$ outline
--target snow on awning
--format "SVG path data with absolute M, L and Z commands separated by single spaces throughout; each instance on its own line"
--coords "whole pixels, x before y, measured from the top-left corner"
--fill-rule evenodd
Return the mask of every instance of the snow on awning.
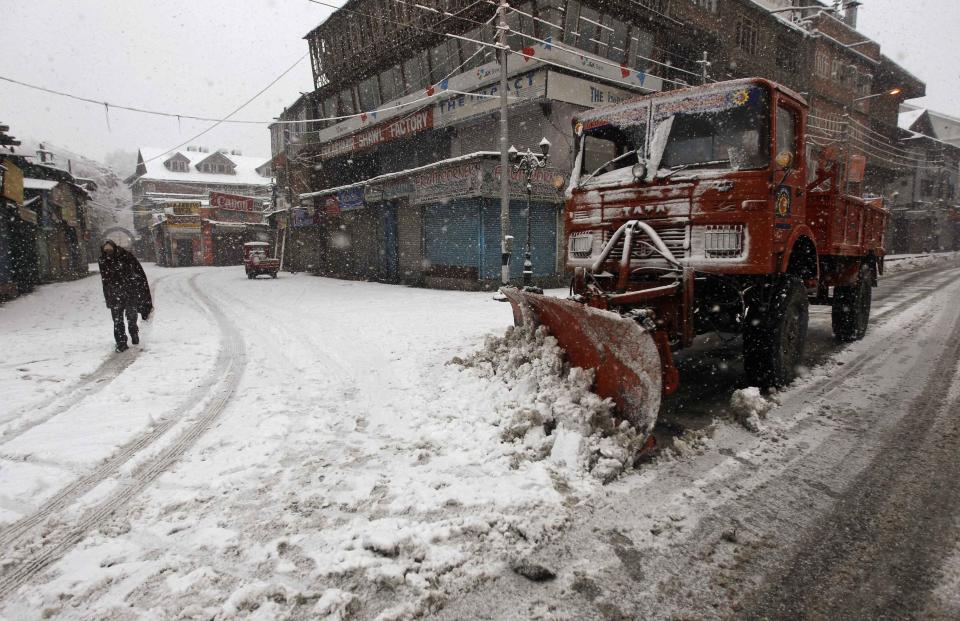
M 54 188 L 59 182 L 54 180 L 49 180 L 23 177 L 23 185 L 24 189 L 48 191 Z
M 442 160 L 418 167 L 380 175 L 360 182 L 329 188 L 318 191 L 298 194 L 301 200 L 334 194 L 343 191 L 355 188 L 361 188 L 366 186 L 423 172 L 439 167 L 459 163 L 478 158 L 491 158 L 500 156 L 499 151 L 478 151 L 471 153 Z

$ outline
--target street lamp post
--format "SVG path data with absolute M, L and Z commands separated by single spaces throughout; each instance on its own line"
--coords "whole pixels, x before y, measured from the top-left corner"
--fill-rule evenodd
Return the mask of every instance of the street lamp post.
M 528 148 L 525 153 L 519 153 L 513 146 L 509 151 L 511 159 L 514 163 L 513 172 L 523 171 L 525 176 L 525 187 L 527 196 L 526 209 L 526 234 L 523 273 L 523 282 L 524 286 L 532 285 L 533 267 L 531 250 L 532 242 L 531 213 L 532 189 L 532 176 L 536 169 L 546 167 L 551 143 L 544 137 L 539 144 L 541 154 L 535 154 Z

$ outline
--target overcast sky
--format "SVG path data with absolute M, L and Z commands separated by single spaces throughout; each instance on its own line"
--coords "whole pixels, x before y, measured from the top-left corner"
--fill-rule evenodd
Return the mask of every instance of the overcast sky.
M 3 76 L 114 103 L 219 118 L 261 89 L 308 50 L 302 37 L 331 11 L 306 0 L 32 0 L 0 0 L 4 31 L 0 70 Z M 98 159 L 117 149 L 135 151 L 138 146 L 172 147 L 207 127 L 210 123 L 160 118 L 111 109 L 109 131 L 103 108 L 29 90 L 0 81 L 0 121 L 10 125 L 13 135 L 47 140 Z M 927 82 L 926 105 L 960 117 L 960 46 L 956 41 L 960 24 L 960 0 L 866 0 L 861 12 L 861 31 L 879 40 L 885 53 Z M 270 120 L 312 84 L 309 59 L 304 59 L 294 70 L 234 118 Z M 269 136 L 265 125 L 222 125 L 195 142 L 213 148 L 241 148 L 246 155 L 269 156 Z

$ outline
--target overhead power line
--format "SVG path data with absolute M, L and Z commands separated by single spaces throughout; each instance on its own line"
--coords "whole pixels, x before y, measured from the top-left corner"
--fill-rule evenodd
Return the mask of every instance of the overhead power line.
M 183 142 L 167 150 L 144 161 L 146 163 L 164 156 L 169 153 L 189 144 L 218 126 L 251 103 L 270 88 L 291 71 L 309 55 L 305 54 L 291 65 L 264 87 L 220 120 L 218 120 L 202 131 Z

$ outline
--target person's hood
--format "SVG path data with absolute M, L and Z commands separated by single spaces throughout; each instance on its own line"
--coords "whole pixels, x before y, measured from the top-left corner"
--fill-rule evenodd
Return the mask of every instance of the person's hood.
M 115 258 L 125 250 L 112 240 L 108 239 L 102 243 L 100 247 L 101 253 L 101 258 L 106 259 L 111 259 Z M 112 255 L 108 255 L 104 250 L 104 248 L 108 243 L 114 247 L 114 251 Z

